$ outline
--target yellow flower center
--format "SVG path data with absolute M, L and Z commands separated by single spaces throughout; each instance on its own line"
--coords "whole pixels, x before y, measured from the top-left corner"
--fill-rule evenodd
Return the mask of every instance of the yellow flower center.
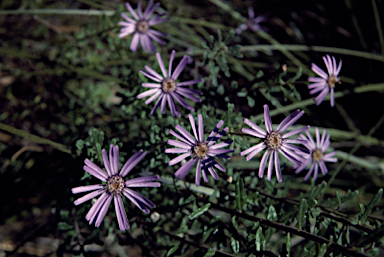
M 312 157 L 314 161 L 320 161 L 322 159 L 323 155 L 322 151 L 318 149 L 315 149 L 312 153 Z
M 267 135 L 267 136 L 265 141 L 264 141 L 268 148 L 269 149 L 273 150 L 278 149 L 281 145 L 283 140 L 280 134 L 274 131 Z
M 207 153 L 209 149 L 206 143 L 200 143 L 200 142 L 196 144 L 193 148 L 193 152 L 194 156 L 198 157 L 200 159 L 206 157 Z
M 108 179 L 106 184 L 106 188 L 108 192 L 114 195 L 122 194 L 121 193 L 121 192 L 124 187 L 124 182 L 123 178 L 117 175 L 116 175 L 109 178 Z
M 332 76 L 330 76 L 327 81 L 327 82 L 329 86 L 329 87 L 334 88 L 336 83 L 340 83 L 337 78 L 338 77 Z
M 176 90 L 176 85 L 175 81 L 169 78 L 167 78 L 162 81 L 162 88 L 163 92 L 167 93 L 171 93 Z

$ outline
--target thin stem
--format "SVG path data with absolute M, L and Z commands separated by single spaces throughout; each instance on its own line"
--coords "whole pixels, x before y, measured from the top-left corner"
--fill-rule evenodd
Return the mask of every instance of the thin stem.
M 381 27 L 381 23 L 377 6 L 375 0 L 372 0 L 372 4 L 375 18 L 376 23 L 376 27 L 378 31 L 378 34 L 381 47 L 381 53 L 384 54 L 384 39 L 383 32 Z
M 204 198 L 198 198 L 205 203 L 211 203 L 211 207 L 216 209 L 236 216 L 242 218 L 255 222 L 258 222 L 263 225 L 274 228 L 287 233 L 291 233 L 302 237 L 309 240 L 322 244 L 328 244 L 331 249 L 335 250 L 347 255 L 354 256 L 368 257 L 369 256 L 364 254 L 353 250 L 349 248 L 338 244 L 334 242 L 330 243 L 328 239 L 310 233 L 306 231 L 300 230 L 293 227 L 288 226 L 274 222 L 254 216 L 245 213 L 241 213 L 235 210 L 220 206 L 220 205 L 213 203 L 208 200 Z
M 66 146 L 44 138 L 31 134 L 27 132 L 2 123 L 0 123 L 0 129 L 6 131 L 15 135 L 29 139 L 37 143 L 42 144 L 47 144 L 63 152 L 71 154 L 71 150 Z

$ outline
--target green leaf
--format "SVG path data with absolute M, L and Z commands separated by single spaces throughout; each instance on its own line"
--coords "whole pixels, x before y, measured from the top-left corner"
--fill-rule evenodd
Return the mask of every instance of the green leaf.
M 213 227 L 215 228 L 211 228 L 203 232 L 202 243 L 204 243 L 208 238 L 213 231 L 216 231 L 214 230 L 218 227 Z
M 174 246 L 167 252 L 166 257 L 172 256 L 171 255 L 177 251 L 180 245 L 179 244 Z
M 327 250 L 327 244 L 324 243 L 324 245 L 323 243 L 319 250 L 318 257 L 323 257 L 325 254 Z
M 236 254 L 239 252 L 240 244 L 239 246 L 239 241 L 235 239 L 232 237 L 231 238 L 231 246 L 234 253 Z
M 248 105 L 248 106 L 252 108 L 253 107 L 255 106 L 255 101 L 252 97 L 248 96 L 247 95 Z
M 231 219 L 232 224 L 235 229 L 237 230 L 238 229 L 238 225 L 236 221 L 236 216 L 233 216 Z
M 277 219 L 277 214 L 275 209 L 274 206 L 271 205 L 269 208 L 268 212 L 267 219 L 271 221 L 276 221 Z
M 255 241 L 256 251 L 261 251 L 265 249 L 265 239 L 262 231 L 262 227 L 259 227 L 256 233 L 256 239 Z
M 341 203 L 341 199 L 339 191 L 336 191 L 336 195 L 338 202 L 338 209 L 340 207 Z
M 372 200 L 368 205 L 365 211 L 360 219 L 360 223 L 362 223 L 363 224 L 368 216 L 372 211 L 373 207 L 377 205 L 377 203 L 381 200 L 383 192 L 383 190 L 381 187 L 379 190 Z
M 303 226 L 305 221 L 305 213 L 306 213 L 308 209 L 308 205 L 306 199 L 302 199 L 299 206 L 299 209 L 297 218 L 298 222 L 298 227 L 300 230 Z
M 208 203 L 203 206 L 199 208 L 193 212 L 189 215 L 189 219 L 192 220 L 198 217 L 204 213 L 210 208 L 211 204 L 212 203 Z
M 59 222 L 58 225 L 59 230 L 69 230 L 73 228 L 73 226 L 65 222 Z
M 290 255 L 290 251 L 292 242 L 290 237 L 290 233 L 287 233 L 286 241 L 286 245 L 287 257 L 291 256 Z
M 214 256 L 216 252 L 215 253 L 215 249 L 214 251 L 211 247 L 203 257 L 210 257 Z
M 241 212 L 242 210 L 244 194 L 244 183 L 242 178 L 240 177 L 239 176 L 236 182 L 235 189 L 236 187 L 236 193 L 235 197 L 236 201 L 236 208 Z

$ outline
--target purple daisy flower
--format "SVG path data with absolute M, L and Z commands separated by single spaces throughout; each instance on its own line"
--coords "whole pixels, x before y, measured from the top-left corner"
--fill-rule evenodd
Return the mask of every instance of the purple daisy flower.
M 184 87 L 201 82 L 204 79 L 199 79 L 182 82 L 175 82 L 185 67 L 190 57 L 185 55 L 172 73 L 172 66 L 175 56 L 175 50 L 173 50 L 169 62 L 168 73 L 166 69 L 159 53 L 155 53 L 163 76 L 162 76 L 149 67 L 145 66 L 146 71 L 140 70 L 141 73 L 147 77 L 157 82 L 158 83 L 142 83 L 142 87 L 153 88 L 140 94 L 136 97 L 139 99 L 150 96 L 145 102 L 146 105 L 158 98 L 151 112 L 152 116 L 161 104 L 161 113 L 164 114 L 166 109 L 166 103 L 168 103 L 172 116 L 176 116 L 180 117 L 181 115 L 176 105 L 175 100 L 185 108 L 194 112 L 194 108 L 182 98 L 181 99 L 180 95 L 197 102 L 201 102 L 201 99 L 196 96 L 204 94 L 197 90 L 190 89 Z
M 332 61 L 330 56 L 328 55 L 322 57 L 326 65 L 328 72 L 329 76 L 320 68 L 316 64 L 312 63 L 311 69 L 321 77 L 309 77 L 308 80 L 310 82 L 315 82 L 311 84 L 307 88 L 312 90 L 308 93 L 312 95 L 320 91 L 322 92 L 314 99 L 317 105 L 320 105 L 330 90 L 331 92 L 331 106 L 334 107 L 334 89 L 336 83 L 340 83 L 340 79 L 338 76 L 342 66 L 341 58 L 338 67 L 336 64 L 336 59 L 332 55 Z
M 72 193 L 75 194 L 84 192 L 93 191 L 78 199 L 73 203 L 77 205 L 81 204 L 102 194 L 87 213 L 86 220 L 91 224 L 95 221 L 95 226 L 99 227 L 102 221 L 105 216 L 112 199 L 114 200 L 115 208 L 120 230 L 124 231 L 129 229 L 129 224 L 124 207 L 122 199 L 122 195 L 125 196 L 146 214 L 150 212 L 146 206 L 153 208 L 156 206 L 152 202 L 145 197 L 131 189 L 133 187 L 160 187 L 160 182 L 151 182 L 160 178 L 158 175 L 140 177 L 124 181 L 124 177 L 144 158 L 147 153 L 142 150 L 132 155 L 122 168 L 119 174 L 118 173 L 119 148 L 115 145 L 110 145 L 109 160 L 105 149 L 103 149 L 102 154 L 105 170 L 108 172 L 106 173 L 100 168 L 88 159 L 85 159 L 85 163 L 84 170 L 90 174 L 106 183 L 104 184 L 81 186 L 72 189 Z
M 167 164 L 171 166 L 176 164 L 188 157 L 192 155 L 192 158 L 179 168 L 174 175 L 180 179 L 183 179 L 197 162 L 195 182 L 197 187 L 200 185 L 201 173 L 203 174 L 203 178 L 206 183 L 209 181 L 207 176 L 208 170 L 215 180 L 219 180 L 219 177 L 215 171 L 214 167 L 223 172 L 227 170 L 214 160 L 211 157 L 216 157 L 229 159 L 230 157 L 226 154 L 235 151 L 232 149 L 219 149 L 228 146 L 233 142 L 232 140 L 216 144 L 217 140 L 228 132 L 229 128 L 227 127 L 219 132 L 219 130 L 224 123 L 222 119 L 216 126 L 213 131 L 209 134 L 208 138 L 204 142 L 204 136 L 203 119 L 201 114 L 198 114 L 198 130 L 196 130 L 195 120 L 191 114 L 188 115 L 195 138 L 186 130 L 179 125 L 174 126 L 179 133 L 172 130 L 168 131 L 179 140 L 169 139 L 167 143 L 178 148 L 169 148 L 165 150 L 165 153 L 180 153 L 182 154 L 172 160 Z
M 262 158 L 259 169 L 259 177 L 262 178 L 264 174 L 264 170 L 270 154 L 271 157 L 269 161 L 267 179 L 270 180 L 272 176 L 273 165 L 275 165 L 276 174 L 278 182 L 282 182 L 282 178 L 279 159 L 278 152 L 284 156 L 290 161 L 294 163 L 303 163 L 307 160 L 296 152 L 298 152 L 305 150 L 293 144 L 302 144 L 306 141 L 298 139 L 287 139 L 291 136 L 308 130 L 310 126 L 308 126 L 298 129 L 293 130 L 287 133 L 283 134 L 285 130 L 295 123 L 304 113 L 304 111 L 297 110 L 285 118 L 279 125 L 275 131 L 273 130 L 271 118 L 269 113 L 269 109 L 267 105 L 264 105 L 264 118 L 267 132 L 247 119 L 243 119 L 245 123 L 253 129 L 243 128 L 241 132 L 263 139 L 263 142 L 253 146 L 246 150 L 240 153 L 241 156 L 248 155 L 245 160 L 249 161 L 258 153 L 267 147 L 267 149 Z
M 235 31 L 236 34 L 241 34 L 244 30 L 249 29 L 253 30 L 251 31 L 263 30 L 267 31 L 268 30 L 264 27 L 259 25 L 259 23 L 265 21 L 265 16 L 261 15 L 255 18 L 254 9 L 251 7 L 248 8 L 248 13 L 249 17 L 246 22 L 240 25 Z
M 305 182 L 311 175 L 313 171 L 314 173 L 313 180 L 317 179 L 319 167 L 320 167 L 322 174 L 325 175 L 329 172 L 324 162 L 337 162 L 337 158 L 332 158 L 337 152 L 333 152 L 326 154 L 324 154 L 330 144 L 330 134 L 326 135 L 326 131 L 324 128 L 322 136 L 320 139 L 320 134 L 318 129 L 316 126 L 316 144 L 310 134 L 306 130 L 307 138 L 301 133 L 298 138 L 306 141 L 305 146 L 311 152 L 308 154 L 301 152 L 307 161 L 301 165 L 295 165 L 296 168 L 295 173 L 297 174 L 304 170 L 311 162 L 312 164 L 307 174 L 304 178 Z
M 129 3 L 125 3 L 127 8 L 133 17 L 135 19 L 129 18 L 126 14 L 122 13 L 121 16 L 127 21 L 120 21 L 119 25 L 123 26 L 120 31 L 119 38 L 122 38 L 134 33 L 134 35 L 130 47 L 131 52 L 136 52 L 138 48 L 139 40 L 141 43 L 141 45 L 144 51 L 154 53 L 156 50 L 156 48 L 152 41 L 153 40 L 161 44 L 167 44 L 164 40 L 160 39 L 159 36 L 164 37 L 168 34 L 161 32 L 157 31 L 150 28 L 151 26 L 168 21 L 170 19 L 168 18 L 161 19 L 165 15 L 157 15 L 151 19 L 150 18 L 160 4 L 160 3 L 153 4 L 153 0 L 150 1 L 143 14 L 142 9 L 142 1 L 140 0 L 137 6 L 137 14 L 133 9 Z

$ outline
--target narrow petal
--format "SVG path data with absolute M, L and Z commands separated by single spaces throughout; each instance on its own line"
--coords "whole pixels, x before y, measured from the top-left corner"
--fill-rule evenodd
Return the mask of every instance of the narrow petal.
M 156 92 L 149 98 L 145 101 L 145 105 L 146 103 L 147 105 L 152 102 L 160 96 L 160 98 L 159 99 L 161 98 L 162 99 L 163 94 L 162 90 L 155 89 L 158 91 Z M 150 89 L 149 91 L 151 91 Z M 157 100 L 159 101 L 161 100 Z M 156 104 L 155 105 L 156 107 Z
M 324 61 L 329 75 L 330 73 L 330 76 L 333 72 L 332 71 L 332 62 L 329 55 L 325 55 L 327 56 L 323 56 L 322 58 Z
M 282 127 L 279 131 L 279 133 L 282 133 L 288 128 L 292 125 L 299 119 L 301 118 L 304 113 L 304 111 L 300 111 L 296 116 L 292 117 L 292 119 L 290 120 L 283 126 Z
M 194 135 L 196 139 L 197 141 L 198 139 L 198 138 L 197 134 L 195 121 L 192 115 L 190 114 L 188 114 L 188 116 L 192 129 L 194 133 Z
M 308 130 L 310 128 L 309 124 L 308 126 L 305 126 L 305 127 L 293 130 L 283 135 L 282 138 L 284 138 L 284 139 L 297 134 Z
M 230 140 L 230 141 L 219 143 L 211 146 L 209 149 L 217 149 L 221 148 L 226 147 L 232 144 L 233 140 Z
M 323 78 L 323 79 L 327 80 L 328 79 L 328 75 L 319 67 L 316 64 L 312 63 L 311 67 L 312 71 L 313 71 Z
M 159 182 L 136 182 L 138 183 L 133 183 L 129 185 L 130 189 L 132 187 L 160 187 L 161 185 L 161 183 Z
M 104 192 L 104 190 L 102 189 L 98 189 L 100 190 L 97 190 L 93 192 L 89 193 L 82 197 L 77 199 L 77 200 L 74 201 L 74 204 L 77 205 L 81 204 L 89 200 L 94 198 Z
M 199 142 L 204 142 L 204 134 L 203 119 L 201 114 L 198 114 L 198 134 Z
M 103 205 L 108 197 L 109 197 L 109 193 L 104 192 L 93 205 L 86 215 L 86 220 L 89 221 L 89 225 L 90 224 L 95 221 L 94 220 L 97 214 L 99 213 L 101 206 L 103 206 Z
M 194 108 L 188 103 L 183 99 L 175 92 L 172 92 L 171 95 L 173 98 L 177 100 L 177 102 L 185 108 L 191 111 L 194 111 Z
M 149 214 L 150 210 L 139 200 L 137 199 L 128 192 L 128 188 L 124 188 L 123 191 L 122 191 L 125 196 L 133 203 L 142 211 L 147 214 Z
M 106 214 L 107 211 L 113 197 L 111 194 L 110 197 L 109 195 L 105 202 L 102 206 L 99 213 L 98 212 L 98 216 L 95 223 L 95 227 L 99 227 Z
M 196 142 L 196 141 L 191 134 L 182 127 L 181 126 L 177 124 L 175 127 L 177 131 L 178 130 L 190 143 L 195 144 Z
M 130 49 L 132 52 L 136 52 L 138 47 L 140 37 L 138 32 L 136 32 L 133 37 L 131 42 Z
M 141 73 L 145 76 L 157 82 L 161 83 L 163 80 L 164 79 L 160 79 L 143 70 L 140 70 Z
M 251 7 L 248 8 L 248 13 L 249 19 L 253 19 L 255 17 L 253 8 Z
M 175 58 L 175 50 L 172 50 L 169 62 L 168 73 L 168 78 L 170 78 L 172 73 L 172 65 Z
M 102 189 L 105 186 L 101 185 L 90 185 L 86 186 L 83 186 L 72 188 L 71 191 L 73 194 L 77 194 L 79 193 L 86 192 L 94 190 Z
M 180 179 L 180 180 L 184 178 L 188 173 L 194 165 L 196 163 L 197 159 L 198 158 L 192 158 L 182 166 L 176 171 L 174 175 Z
M 159 65 L 165 79 L 167 76 L 167 72 L 164 65 L 163 61 L 162 61 L 160 53 L 156 53 L 156 57 L 158 61 Z
M 157 206 L 154 203 L 142 195 L 133 190 L 127 188 L 127 189 L 123 190 L 125 191 L 135 198 L 141 202 L 145 204 L 149 207 L 151 208 L 155 208 Z
M 193 101 L 197 102 L 201 102 L 202 100 L 200 98 L 196 97 L 195 96 L 191 94 L 191 90 L 179 87 L 178 86 L 174 92 L 176 92 L 181 95 Z
M 159 82 L 163 80 L 164 78 L 151 68 L 148 66 L 146 65 L 144 66 L 147 71 L 153 76 L 157 78 L 159 81 Z
M 114 197 L 114 201 L 116 214 L 118 220 L 119 228 L 122 231 L 128 230 L 130 226 L 129 225 L 125 210 L 123 204 L 122 200 L 120 195 L 118 195 Z
M 269 156 L 270 151 L 271 150 L 267 149 L 262 158 L 260 163 L 259 170 L 259 174 L 258 172 L 259 178 L 262 178 L 264 174 L 265 167 Z
M 203 79 L 195 79 L 197 80 L 192 80 L 188 81 L 180 82 L 175 85 L 179 86 L 187 86 L 199 83 L 205 80 Z
M 129 3 L 125 3 L 126 6 L 129 11 L 133 17 L 137 20 L 139 20 L 139 17 L 138 16 Z
M 142 7 L 142 1 L 140 0 L 137 5 L 137 10 L 139 18 L 142 19 L 143 18 Z
M 334 107 L 334 88 L 331 88 L 331 94 L 330 99 L 331 97 L 330 101 L 331 99 L 331 107 Z
M 188 152 L 178 156 L 170 161 L 169 161 L 168 165 L 171 166 L 172 166 L 180 162 L 191 155 L 192 154 Z
M 142 183 L 154 181 L 159 179 L 159 176 L 157 175 L 153 175 L 149 176 L 139 177 L 125 181 L 125 186 L 129 187 L 129 185 L 137 183 Z
M 318 171 L 319 167 L 318 163 L 315 163 L 314 172 L 314 176 L 313 177 L 314 181 L 316 181 L 318 176 Z
M 194 145 L 185 138 L 183 136 L 176 132 L 171 129 L 170 128 L 169 133 L 174 136 L 178 139 L 185 143 L 191 147 Z
M 329 92 L 329 88 L 327 86 L 314 100 L 316 103 L 316 105 L 322 104 L 321 103 L 324 99 L 328 93 Z
M 218 180 L 219 178 L 218 174 L 215 172 L 214 168 L 210 165 L 209 164 L 208 169 L 209 171 L 212 176 L 215 180 Z
M 306 133 L 306 134 L 308 137 L 312 150 L 316 149 L 316 146 L 313 138 L 307 130 Z
M 165 114 L 166 108 L 166 102 L 167 98 L 165 97 L 163 97 L 161 101 L 161 113 L 164 114 Z
M 122 168 L 120 172 L 120 176 L 123 177 L 125 177 L 140 161 L 146 156 L 147 152 L 148 151 L 143 152 L 143 150 L 138 151 L 140 152 L 134 154 L 125 164 Z
M 324 162 L 322 161 L 320 161 L 319 164 L 321 170 L 323 175 L 326 175 L 328 172 L 328 170 Z
M 267 180 L 270 181 L 272 176 L 273 168 L 274 160 L 276 153 L 276 152 L 274 149 L 271 153 L 271 157 L 270 158 L 268 167 Z
M 308 77 L 308 80 L 307 81 L 311 82 L 315 82 L 319 83 L 324 82 L 324 78 L 314 77 Z
M 86 166 L 84 166 L 84 170 L 91 174 L 92 175 L 103 181 L 106 181 L 108 177 L 106 173 L 100 168 L 88 159 L 85 159 L 84 163 L 85 161 Z
M 338 76 L 342 66 L 342 61 L 341 58 L 339 64 L 335 73 L 335 76 Z
M 290 121 L 301 112 L 300 111 L 298 108 L 297 110 L 286 117 L 279 125 L 276 130 L 276 131 L 280 133 L 283 131 L 280 131 L 281 129 L 282 128 Z
M 225 128 L 221 131 L 215 135 L 216 136 L 210 139 L 209 137 L 206 142 L 208 142 L 208 144 L 206 145 L 210 146 L 212 145 L 219 139 L 228 132 L 229 128 L 227 127 Z
M 272 123 L 269 111 L 269 109 L 268 105 L 264 105 L 264 120 L 266 128 L 268 133 L 271 133 L 273 130 Z
M 119 149 L 117 145 L 112 145 L 111 143 L 109 151 L 109 156 L 111 172 L 112 175 L 117 175 L 118 171 L 119 152 Z
M 249 126 L 254 130 L 265 137 L 266 135 L 267 137 L 267 132 L 249 120 L 250 119 L 245 118 L 244 120 L 244 124 L 245 123 Z
M 207 142 L 211 141 L 216 135 L 217 134 L 224 123 L 224 121 L 222 120 L 220 120 L 213 130 L 211 132 L 208 137 L 206 141 Z
M 315 128 L 316 140 L 316 148 L 320 148 L 320 135 L 318 127 Z
M 137 96 L 137 99 L 141 99 L 145 97 L 147 97 L 151 95 L 155 94 L 159 92 L 161 93 L 161 89 L 159 88 L 154 88 L 156 89 L 151 89 L 141 93 Z
M 254 156 L 264 149 L 266 148 L 266 146 L 264 142 L 262 143 L 261 143 L 255 146 L 259 146 L 253 150 L 246 158 L 247 161 L 251 160 Z
M 248 149 L 241 152 L 240 155 L 243 156 L 248 154 L 255 150 L 260 148 L 263 149 L 262 146 L 266 144 L 263 142 L 261 143 L 260 143 L 249 148 Z M 264 149 L 266 147 L 265 145 Z
M 154 115 L 157 109 L 160 105 L 165 96 L 166 95 L 162 92 L 161 91 L 160 96 L 157 100 L 153 108 L 150 113 L 152 115 Z M 148 99 L 145 103 L 149 101 L 151 99 Z M 154 97 L 153 95 L 152 97 Z
M 150 0 L 144 12 L 143 17 L 143 18 L 147 20 L 150 18 L 150 14 L 148 17 L 148 14 L 151 9 L 153 2 L 153 0 Z
M 127 16 L 125 13 L 121 13 L 122 18 L 123 18 L 130 23 L 134 25 L 136 25 L 137 21 Z
M 165 149 L 165 153 L 185 153 L 190 151 L 189 149 L 173 148 L 167 148 L 169 149 Z
M 241 130 L 242 132 L 255 137 L 264 139 L 266 136 L 262 134 L 261 134 L 255 130 L 247 128 L 242 128 Z
M 309 94 L 312 95 L 318 93 L 318 92 L 323 90 L 326 86 L 325 84 L 324 86 L 321 86 L 320 88 L 320 86 L 309 91 Z
M 196 166 L 196 171 L 195 182 L 196 186 L 199 186 L 200 185 L 201 175 L 201 169 L 202 163 L 201 165 L 201 160 L 199 159 Z
M 155 83 L 142 83 L 142 87 L 149 88 L 154 88 L 161 89 L 161 84 Z
M 186 65 L 189 57 L 188 56 L 184 56 L 180 62 L 175 69 L 175 70 L 172 75 L 171 78 L 171 79 L 176 80 L 179 76 L 181 72 L 182 72 Z
M 277 151 L 275 151 L 275 167 L 277 180 L 280 184 L 282 181 L 282 176 L 280 166 L 279 157 Z
M 304 181 L 307 181 L 308 179 L 311 175 L 314 169 L 315 165 L 316 164 L 312 164 L 312 165 L 306 176 L 304 177 Z
M 144 15 L 146 19 L 149 19 L 150 17 L 154 12 L 160 5 L 160 3 L 156 3 L 150 10 L 149 5 L 148 6 L 145 11 Z

